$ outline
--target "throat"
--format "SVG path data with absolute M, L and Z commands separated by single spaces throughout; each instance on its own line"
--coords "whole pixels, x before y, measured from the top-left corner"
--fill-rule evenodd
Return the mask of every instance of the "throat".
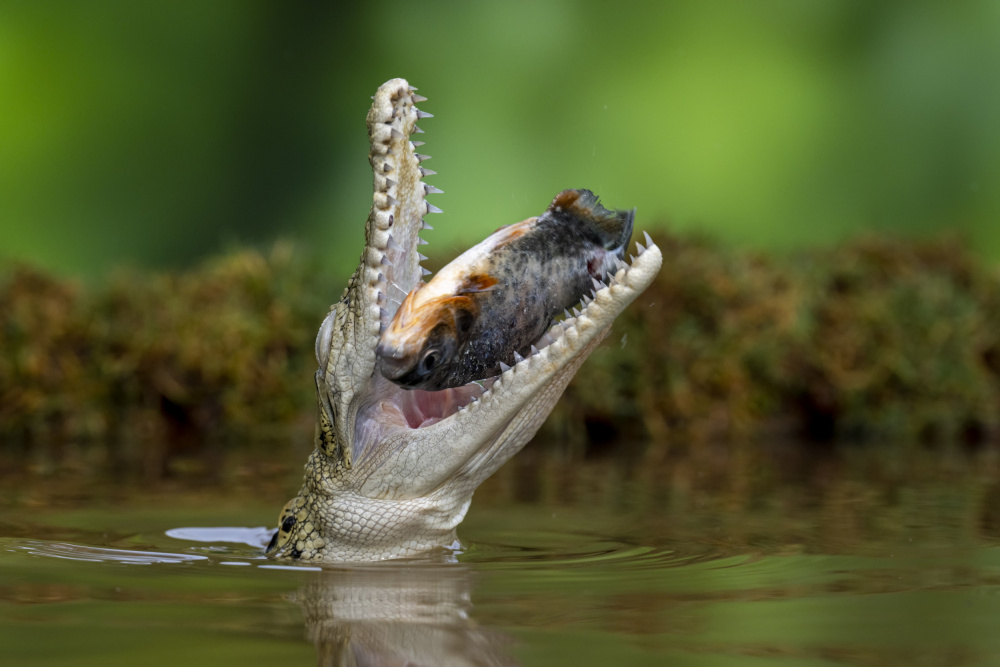
M 357 414 L 355 425 L 354 456 L 356 460 L 364 456 L 369 449 L 384 441 L 394 433 L 430 427 L 455 414 L 463 407 L 480 398 L 496 379 L 490 378 L 481 382 L 474 382 L 455 388 L 438 391 L 412 390 L 403 389 L 377 374 L 372 378 L 373 389 Z
M 457 388 L 434 391 L 415 390 L 403 391 L 397 397 L 396 406 L 409 428 L 414 429 L 429 426 L 455 413 L 461 408 L 482 395 L 486 387 L 486 382 L 482 384 L 476 383 L 470 383 Z M 492 385 L 492 379 L 487 382 Z

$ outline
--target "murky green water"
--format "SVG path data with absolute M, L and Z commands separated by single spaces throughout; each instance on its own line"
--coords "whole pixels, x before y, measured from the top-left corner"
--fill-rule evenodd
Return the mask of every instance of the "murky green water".
M 0 663 L 15 665 L 180 665 L 278 664 L 441 665 L 1000 665 L 1000 458 L 997 451 L 899 445 L 833 448 L 758 444 L 713 446 L 690 452 L 620 448 L 587 460 L 532 445 L 479 490 L 460 534 L 466 549 L 419 562 L 324 568 L 276 567 L 253 546 L 270 536 L 256 527 L 271 523 L 296 484 L 304 452 L 271 450 L 245 456 L 177 459 L 166 478 L 111 469 L 87 448 L 59 452 L 59 466 L 2 461 L 0 488 Z

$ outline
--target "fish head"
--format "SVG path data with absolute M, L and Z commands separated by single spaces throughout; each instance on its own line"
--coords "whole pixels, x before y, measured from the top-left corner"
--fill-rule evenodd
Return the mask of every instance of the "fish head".
M 380 371 L 384 377 L 405 388 L 432 390 L 442 389 L 454 366 L 455 361 L 468 339 L 479 311 L 475 296 L 471 294 L 448 294 L 421 300 L 422 288 L 427 286 L 421 283 L 407 295 L 393 319 L 381 336 L 375 351 Z

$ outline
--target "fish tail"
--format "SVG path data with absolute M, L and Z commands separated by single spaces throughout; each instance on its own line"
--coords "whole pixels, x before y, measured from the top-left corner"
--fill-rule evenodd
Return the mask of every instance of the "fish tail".
M 622 258 L 630 240 L 633 228 L 635 210 L 609 210 L 602 206 L 596 194 L 586 189 L 572 190 L 565 190 L 556 196 L 549 208 L 550 212 L 557 214 L 561 213 L 568 214 L 597 233 L 605 249 Z

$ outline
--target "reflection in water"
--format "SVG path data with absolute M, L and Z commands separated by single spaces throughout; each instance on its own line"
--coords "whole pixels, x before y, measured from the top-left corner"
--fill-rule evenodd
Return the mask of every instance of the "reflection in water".
M 495 631 L 478 626 L 471 618 L 471 575 L 466 567 L 457 565 L 423 566 L 386 564 L 355 569 L 326 570 L 318 574 L 299 590 L 295 597 L 305 616 L 307 637 L 316 645 L 320 666 L 418 666 L 513 665 L 518 664 L 505 653 L 511 639 Z
M 0 538 L 0 554 L 72 561 L 129 565 L 160 565 L 168 568 L 140 568 L 156 577 L 175 578 L 178 570 L 169 567 L 196 562 L 203 567 L 199 573 L 210 576 L 216 565 L 256 566 L 258 582 L 267 572 L 280 569 L 309 577 L 295 594 L 280 596 L 299 605 L 305 620 L 305 637 L 315 645 L 319 666 L 502 666 L 519 664 L 506 653 L 513 640 L 498 632 L 479 625 L 471 616 L 471 571 L 467 566 L 454 563 L 432 562 L 384 563 L 349 569 L 328 569 L 270 564 L 257 553 L 230 554 L 248 556 L 251 562 L 232 560 L 226 556 L 127 550 L 39 540 Z M 209 534 L 253 538 L 254 529 L 208 528 L 202 530 L 182 529 L 169 531 L 176 536 L 203 538 Z M 52 601 L 51 588 L 35 589 L 34 601 Z M 67 589 L 60 595 L 60 601 L 75 597 Z M 95 575 L 97 571 L 80 571 L 80 576 Z M 80 600 L 94 596 L 90 593 L 79 593 Z
M 167 530 L 166 535 L 174 539 L 208 543 L 232 543 L 246 545 L 259 549 L 265 548 L 274 532 L 274 528 L 262 527 L 245 528 L 241 527 L 230 527 L 186 527 Z

